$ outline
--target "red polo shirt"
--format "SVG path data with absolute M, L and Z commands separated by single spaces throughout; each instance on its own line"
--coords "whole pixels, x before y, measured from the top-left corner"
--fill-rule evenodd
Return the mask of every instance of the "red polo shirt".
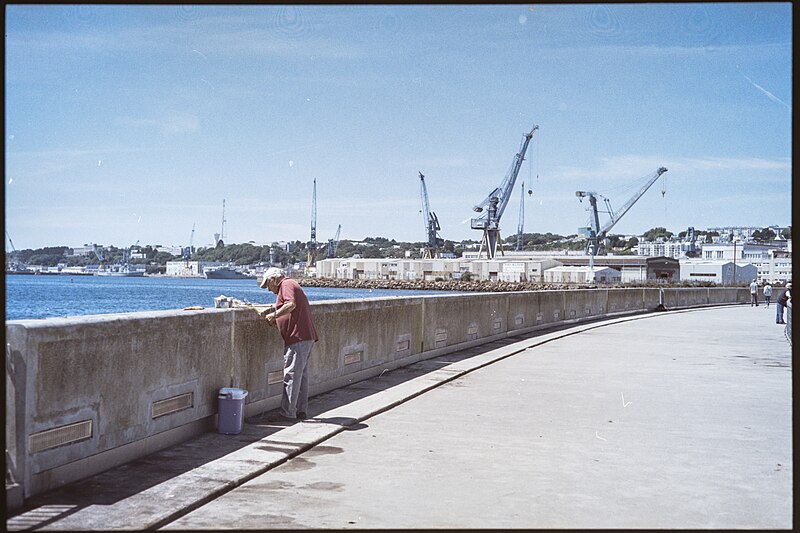
M 276 303 L 276 309 L 280 309 L 285 302 L 292 301 L 297 305 L 292 312 L 277 318 L 277 325 L 286 346 L 308 340 L 318 341 L 318 336 L 313 324 L 309 302 L 304 292 L 298 283 L 290 278 L 283 278 L 279 285 Z

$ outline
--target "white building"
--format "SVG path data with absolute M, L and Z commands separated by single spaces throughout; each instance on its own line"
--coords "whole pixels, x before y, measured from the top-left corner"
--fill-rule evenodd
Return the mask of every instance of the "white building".
M 468 272 L 473 280 L 510 281 L 522 281 L 543 282 L 543 273 L 548 268 L 563 264 L 555 260 L 544 258 L 514 260 L 510 259 L 480 260 L 466 260 L 462 258 L 450 259 L 392 259 L 336 258 L 317 261 L 317 276 L 323 278 L 401 280 L 422 280 L 427 281 L 460 279 Z
M 685 241 L 660 241 L 640 241 L 637 247 L 637 255 L 651 257 L 671 257 L 676 259 L 686 257 L 686 253 L 692 250 L 692 243 Z M 701 250 L 701 244 L 697 242 L 694 245 L 695 252 Z
M 683 281 L 700 281 L 711 282 L 722 285 L 743 284 L 747 283 L 757 278 L 758 270 L 756 266 L 748 263 L 735 263 L 734 261 L 718 260 L 696 259 L 682 259 L 680 262 L 680 279 Z
M 757 269 L 757 278 L 759 282 L 769 281 L 773 283 L 791 280 L 792 275 L 791 254 L 791 240 L 787 240 L 785 246 L 778 247 L 768 244 L 742 243 L 728 243 L 704 244 L 702 251 L 702 258 L 709 260 L 726 260 L 753 264 Z
M 595 282 L 598 283 L 613 283 L 621 281 L 621 272 L 615 269 L 609 267 L 569 266 L 559 266 L 547 269 L 544 273 L 544 281 L 547 283 L 582 284 Z

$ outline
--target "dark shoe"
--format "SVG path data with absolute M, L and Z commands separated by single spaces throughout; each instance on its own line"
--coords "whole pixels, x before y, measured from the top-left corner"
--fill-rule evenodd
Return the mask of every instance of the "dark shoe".
M 297 415 L 297 419 L 300 420 L 305 420 L 309 417 L 308 416 L 306 412 L 298 412 Z

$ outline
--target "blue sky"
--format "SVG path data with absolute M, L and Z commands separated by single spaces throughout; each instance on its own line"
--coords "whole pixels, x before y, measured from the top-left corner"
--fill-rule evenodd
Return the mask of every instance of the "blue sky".
M 502 182 L 527 131 L 538 124 L 500 226 L 503 238 L 517 233 L 521 182 L 534 193 L 525 197 L 525 232 L 573 234 L 587 221 L 587 202 L 579 203 L 575 190 L 597 190 L 619 208 L 660 165 L 669 169 L 611 231 L 635 235 L 660 225 L 672 231 L 728 225 L 791 225 L 792 5 L 785 3 L 506 5 L 310 5 L 306 6 L 6 5 L 5 225 L 17 249 L 90 243 L 121 246 L 133 244 L 187 245 L 195 225 L 194 246 L 209 245 L 221 228 L 224 199 L 227 243 L 310 239 L 312 181 L 317 179 L 317 239 L 326 242 L 341 223 L 344 240 L 379 236 L 405 241 L 425 240 L 418 172 L 425 174 L 431 209 L 438 214 L 443 239 L 481 239 L 469 223 L 473 207 Z

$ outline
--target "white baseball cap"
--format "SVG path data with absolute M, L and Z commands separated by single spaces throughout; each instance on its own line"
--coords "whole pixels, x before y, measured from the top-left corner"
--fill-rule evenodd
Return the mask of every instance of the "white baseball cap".
M 263 275 L 262 280 L 260 283 L 260 288 L 267 288 L 267 281 L 270 279 L 282 277 L 284 276 L 284 272 L 279 268 L 275 267 L 271 267 L 265 271 Z

